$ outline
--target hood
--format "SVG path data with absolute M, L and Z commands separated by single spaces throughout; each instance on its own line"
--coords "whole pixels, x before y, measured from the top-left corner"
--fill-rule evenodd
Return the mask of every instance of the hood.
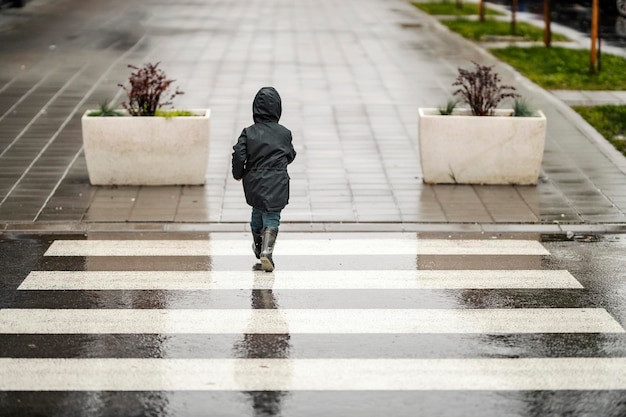
M 253 118 L 255 123 L 262 122 L 278 122 L 281 116 L 282 110 L 281 99 L 279 93 L 272 87 L 262 87 L 256 95 L 253 104 Z

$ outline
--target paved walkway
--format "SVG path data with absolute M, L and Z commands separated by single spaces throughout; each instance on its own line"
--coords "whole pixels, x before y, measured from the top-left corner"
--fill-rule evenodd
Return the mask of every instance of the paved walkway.
M 243 0 L 195 2 L 173 5 L 152 0 L 122 1 L 35 0 L 22 10 L 1 11 L 0 33 L 0 230 L 148 230 L 245 229 L 249 214 L 239 183 L 230 179 L 230 149 L 242 128 L 251 123 L 251 100 L 260 86 L 274 85 L 284 98 L 283 123 L 293 130 L 298 156 L 290 171 L 293 180 L 291 202 L 283 216 L 285 228 L 296 230 L 416 229 L 515 230 L 558 231 L 565 227 L 577 230 L 622 230 L 626 220 L 626 161 L 561 100 L 563 92 L 552 94 L 540 89 L 472 43 L 448 32 L 434 19 L 401 0 L 317 0 L 254 2 Z M 417 146 L 417 108 L 444 103 L 459 66 L 467 67 L 471 60 L 496 64 L 500 74 L 545 113 L 549 121 L 543 170 L 538 187 L 496 186 L 432 186 L 423 184 Z M 121 100 L 118 84 L 128 77 L 127 63 L 139 64 L 158 60 L 186 94 L 176 99 L 178 107 L 210 107 L 212 112 L 212 139 L 206 187 L 91 187 L 88 183 L 80 131 L 80 115 L 107 99 Z
M 608 105 L 626 105 L 626 91 L 582 91 L 560 90 L 554 90 L 550 92 L 562 101 L 572 106 L 578 105 L 583 106 Z

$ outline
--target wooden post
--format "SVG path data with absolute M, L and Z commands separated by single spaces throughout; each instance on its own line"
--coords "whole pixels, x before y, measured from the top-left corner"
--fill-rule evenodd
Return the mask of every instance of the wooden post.
M 598 23 L 599 7 L 598 0 L 593 0 L 592 12 L 591 33 L 590 63 L 590 74 L 595 74 L 597 70 L 597 53 L 598 31 Z
M 598 72 L 602 72 L 602 54 L 601 50 L 602 42 L 602 36 L 601 29 L 599 26 L 598 35 L 598 39 L 597 62 L 597 66 Z
M 514 35 L 516 34 L 516 13 L 518 9 L 518 0 L 512 0 L 511 11 L 511 34 Z
M 547 48 L 551 47 L 551 31 L 550 0 L 544 0 L 544 26 L 545 24 L 544 33 L 544 44 Z
M 479 20 L 480 22 L 484 22 L 485 20 L 485 9 L 484 0 L 480 0 L 479 3 Z

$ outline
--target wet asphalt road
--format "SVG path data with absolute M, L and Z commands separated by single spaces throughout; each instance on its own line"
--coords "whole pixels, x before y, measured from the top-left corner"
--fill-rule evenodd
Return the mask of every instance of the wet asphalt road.
M 513 329 L 507 332 L 468 332 L 459 331 L 358 333 L 334 332 L 330 321 L 328 332 L 310 333 L 298 331 L 291 320 L 285 332 L 264 334 L 248 323 L 245 331 L 219 332 L 134 332 L 12 332 L 6 313 L 47 309 L 52 312 L 70 309 L 130 311 L 157 309 L 176 311 L 218 310 L 225 313 L 226 321 L 239 310 L 275 310 L 284 314 L 295 308 L 317 313 L 327 308 L 334 311 L 420 309 L 434 312 L 434 322 L 447 310 L 605 309 L 618 327 L 626 327 L 626 237 L 620 235 L 559 237 L 545 236 L 439 236 L 395 234 L 282 234 L 283 248 L 277 247 L 277 273 L 254 278 L 268 280 L 262 289 L 228 287 L 228 283 L 218 285 L 219 273 L 233 273 L 231 280 L 249 273 L 255 259 L 244 252 L 249 250 L 247 236 L 240 234 L 124 234 L 33 236 L 5 236 L 0 242 L 0 315 L 0 358 L 25 359 L 25 370 L 32 360 L 58 358 L 86 359 L 241 360 L 268 359 L 284 360 L 432 360 L 600 358 L 612 360 L 626 357 L 626 335 L 622 332 L 526 332 Z M 63 380 L 79 379 L 78 375 L 61 375 L 52 391 L 2 389 L 0 396 L 0 416 L 203 416 L 317 416 L 321 415 L 366 416 L 394 415 L 481 416 L 621 416 L 626 414 L 625 389 L 445 389 L 446 384 L 429 389 L 356 389 L 350 385 L 318 390 L 304 389 L 248 390 L 241 389 L 169 390 L 64 389 Z M 366 288 L 363 284 L 367 274 L 376 270 L 382 281 L 400 271 L 416 271 L 417 283 L 430 271 L 469 271 L 473 270 L 513 271 L 518 270 L 567 271 L 581 286 L 577 288 L 420 288 Z M 98 289 L 19 289 L 34 271 L 105 271 L 102 282 L 116 271 L 167 271 L 213 273 L 212 287 L 183 290 L 149 289 L 157 283 L 149 280 L 139 289 Z M 188 256 L 59 256 L 44 256 L 50 245 L 59 240 L 77 241 L 79 246 L 87 240 L 133 239 L 138 248 L 146 240 L 214 242 L 214 249 L 233 241 L 237 252 Z M 448 242 L 462 239 L 461 248 L 474 238 L 495 242 L 496 249 L 511 239 L 539 239 L 550 254 L 453 255 L 412 253 L 393 246 L 396 238 L 418 242 L 430 238 Z M 336 289 L 292 286 L 282 275 L 295 271 L 308 271 L 324 277 L 348 280 L 342 273 L 355 271 L 353 288 Z M 348 239 L 362 249 L 347 250 L 348 254 L 296 254 L 296 243 L 306 250 L 317 239 L 332 245 Z M 380 241 L 389 242 L 382 255 L 358 255 Z M 321 369 L 328 374 L 322 385 L 338 379 L 331 369 Z M 389 369 L 381 368 L 369 378 L 382 378 Z M 584 384 L 591 379 L 585 374 L 578 376 Z M 70 330 L 72 322 L 63 323 Z M 508 375 L 499 375 L 506 382 Z M 192 377 L 181 375 L 183 381 Z

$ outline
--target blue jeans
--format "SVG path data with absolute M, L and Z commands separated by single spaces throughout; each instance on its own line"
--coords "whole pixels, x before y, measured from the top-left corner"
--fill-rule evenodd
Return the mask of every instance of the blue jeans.
M 270 227 L 278 229 L 280 224 L 280 219 L 281 211 L 273 212 L 263 210 L 254 208 L 252 210 L 251 220 L 250 224 L 252 232 L 256 234 L 260 234 L 266 228 Z

